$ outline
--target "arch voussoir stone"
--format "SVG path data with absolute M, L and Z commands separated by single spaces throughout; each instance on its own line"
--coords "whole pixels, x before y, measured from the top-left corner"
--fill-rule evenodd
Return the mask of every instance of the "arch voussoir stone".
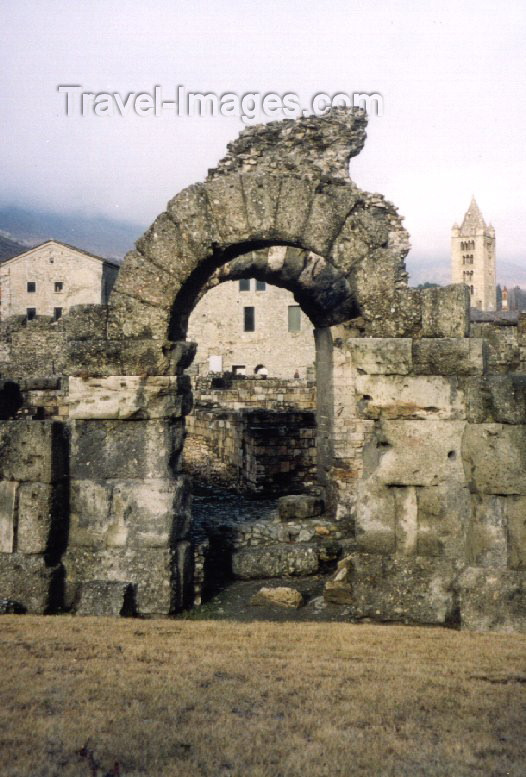
M 323 256 L 327 256 L 334 241 L 341 230 L 349 214 L 354 207 L 359 196 L 355 188 L 351 183 L 347 184 L 340 183 L 330 184 L 320 181 L 316 187 L 308 218 L 302 236 L 304 244 L 316 253 Z
M 107 335 L 109 340 L 116 340 L 130 338 L 148 338 L 165 340 L 169 329 L 170 315 L 170 310 L 146 303 L 130 295 L 114 290 L 111 297 L 111 303 L 108 313 Z
M 220 239 L 215 220 L 211 211 L 207 194 L 206 184 L 200 183 L 186 188 L 170 201 L 167 206 L 167 212 L 179 228 L 182 238 L 192 245 L 197 256 L 202 258 L 212 255 L 215 245 L 219 245 Z
M 230 245 L 247 241 L 252 237 L 252 230 L 248 222 L 247 213 L 244 194 L 240 176 L 236 174 L 208 181 L 205 184 L 210 210 L 214 218 L 218 236 L 217 247 L 226 248 Z
M 183 237 L 180 229 L 168 213 L 164 212 L 159 216 L 148 230 L 137 242 L 137 250 L 156 265 L 164 270 L 172 276 L 180 279 L 187 273 L 193 270 L 200 259 L 188 237 Z
M 280 176 L 258 173 L 244 173 L 241 177 L 248 223 L 254 238 L 269 239 L 276 236 L 276 215 L 282 181 Z
M 297 176 L 284 176 L 281 184 L 276 215 L 276 234 L 280 236 L 282 240 L 298 244 L 302 236 L 309 217 L 315 193 L 316 183 L 309 179 L 303 179 Z
M 138 250 L 128 252 L 123 267 L 123 271 L 117 278 L 115 285 L 115 292 L 128 295 L 150 305 L 170 310 L 173 303 L 173 292 L 174 280 L 172 274 L 167 270 L 162 268 Z

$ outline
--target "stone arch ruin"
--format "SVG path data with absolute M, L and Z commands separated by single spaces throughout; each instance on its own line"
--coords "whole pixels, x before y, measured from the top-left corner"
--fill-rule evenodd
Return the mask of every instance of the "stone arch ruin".
M 255 277 L 288 288 L 316 326 L 318 380 L 324 385 L 318 400 L 319 470 L 328 508 L 324 515 L 292 514 L 270 552 L 283 573 L 315 572 L 324 559 L 341 559 L 339 572 L 328 588 L 328 598 L 345 603 L 351 618 L 461 624 L 465 628 L 524 629 L 526 399 L 522 323 L 514 331 L 516 350 L 505 349 L 500 331 L 470 325 L 468 288 L 463 285 L 424 290 L 408 289 L 404 263 L 409 239 L 395 208 L 380 195 L 362 192 L 348 177 L 348 163 L 364 146 L 366 118 L 361 110 L 336 109 L 324 116 L 246 128 L 205 182 L 190 186 L 175 197 L 125 259 L 108 306 L 79 307 L 59 322 L 40 321 L 29 327 L 15 319 L 3 323 L 0 376 L 19 390 L 22 404 L 0 426 L 0 595 L 36 613 L 64 608 L 81 613 L 137 611 L 141 615 L 167 615 L 190 605 L 192 598 L 189 485 L 180 468 L 185 416 L 192 406 L 187 369 L 195 348 L 185 340 L 188 316 L 207 285 L 225 278 Z M 269 547 L 248 545 L 239 551 L 238 569 L 262 568 Z M 302 542 L 291 538 L 300 526 Z

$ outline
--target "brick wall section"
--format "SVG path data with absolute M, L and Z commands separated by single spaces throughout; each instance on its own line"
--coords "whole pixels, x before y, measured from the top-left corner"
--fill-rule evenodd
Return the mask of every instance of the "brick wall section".
M 316 458 L 315 408 L 316 402 L 316 386 L 312 381 L 219 377 L 208 376 L 193 378 L 194 410 L 187 418 L 187 435 L 184 452 L 186 469 L 200 480 L 256 494 L 267 493 L 277 494 L 308 491 L 315 486 Z
M 196 408 L 189 421 L 189 430 L 184 449 L 185 470 L 200 482 L 221 486 L 247 493 L 262 495 L 273 495 L 307 492 L 315 487 L 316 471 L 315 417 L 311 411 L 287 411 L 211 408 Z
M 195 407 L 203 406 L 220 407 L 235 410 L 243 408 L 252 408 L 256 407 L 264 409 L 281 410 L 288 408 L 292 408 L 304 410 L 314 410 L 316 406 L 316 385 L 314 381 L 250 378 L 231 378 L 227 376 L 218 377 L 209 376 L 193 378 L 192 385 Z

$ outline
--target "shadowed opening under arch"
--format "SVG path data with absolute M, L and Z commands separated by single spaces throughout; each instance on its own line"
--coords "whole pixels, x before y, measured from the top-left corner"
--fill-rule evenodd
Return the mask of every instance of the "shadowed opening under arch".
M 172 309 L 169 328 L 169 339 L 176 340 L 186 338 L 189 317 L 200 297 L 208 290 L 211 279 L 217 272 L 219 281 L 234 280 L 252 277 L 289 290 L 315 327 L 327 327 L 359 316 L 359 308 L 353 291 L 346 277 L 328 261 L 296 244 L 283 241 L 263 240 L 237 244 L 224 249 L 215 248 L 212 255 L 202 261 L 177 292 Z M 282 261 L 274 265 L 269 259 L 271 249 L 283 249 Z

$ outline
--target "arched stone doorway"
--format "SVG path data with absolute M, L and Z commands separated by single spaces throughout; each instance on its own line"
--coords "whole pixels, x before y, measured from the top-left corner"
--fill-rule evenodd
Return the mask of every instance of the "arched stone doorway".
M 72 443 L 73 465 L 70 543 L 64 560 L 71 591 L 97 567 L 101 577 L 138 584 L 139 611 L 168 614 L 191 602 L 192 561 L 189 534 L 188 484 L 181 472 L 181 454 L 184 438 L 184 416 L 189 407 L 188 382 L 183 372 L 192 359 L 193 347 L 184 344 L 189 314 L 216 273 L 236 279 L 250 276 L 289 289 L 316 327 L 319 477 L 326 490 L 331 514 L 340 520 L 347 510 L 339 504 L 342 490 L 332 483 L 334 472 L 346 464 L 335 462 L 334 387 L 332 344 L 335 328 L 350 325 L 377 327 L 392 311 L 405 280 L 404 257 L 408 247 L 407 236 L 395 208 L 380 196 L 363 193 L 348 177 L 348 160 L 363 147 L 365 118 L 361 111 L 336 110 L 325 118 L 276 123 L 246 130 L 229 149 L 229 154 L 202 184 L 196 184 L 178 194 L 126 257 L 110 300 L 106 328 L 108 340 L 120 344 L 121 391 L 134 393 L 129 414 L 120 400 L 115 411 L 109 409 L 101 431 L 99 419 L 91 418 L 81 400 L 73 411 Z M 90 391 L 103 395 L 113 379 L 101 376 Z M 103 508 L 106 521 L 97 521 L 93 507 L 100 500 L 111 505 Z M 140 349 L 157 352 L 154 360 L 142 363 Z M 79 388 L 72 377 L 73 406 Z M 98 444 L 104 449 L 93 466 Z
M 336 538 L 343 566 L 324 594 L 344 600 L 352 617 L 436 624 L 460 621 L 465 628 L 524 629 L 524 506 L 525 502 L 524 321 L 518 321 L 509 355 L 495 326 L 469 324 L 469 287 L 462 285 L 420 290 L 407 288 L 404 264 L 408 238 L 394 207 L 380 196 L 364 193 L 348 178 L 348 161 L 363 145 L 365 117 L 360 111 L 336 110 L 324 117 L 252 127 L 244 131 L 208 179 L 179 193 L 127 257 L 109 306 L 78 307 L 58 322 L 41 322 L 38 342 L 21 322 L 6 321 L 2 358 L 3 380 L 13 381 L 21 389 L 0 426 L 0 483 L 3 496 L 0 567 L 3 591 L 34 613 L 65 606 L 75 612 L 110 614 L 127 611 L 134 599 L 140 615 L 167 615 L 183 608 L 193 599 L 188 484 L 181 470 L 185 418 L 192 402 L 187 370 L 195 349 L 185 338 L 188 315 L 200 294 L 217 272 L 248 273 L 290 289 L 317 326 L 318 372 L 326 382 L 318 412 L 320 459 L 331 509 L 330 521 L 305 526 L 310 541 L 295 549 L 314 571 L 326 549 L 326 532 Z M 50 393 L 41 414 L 27 415 L 32 402 L 25 378 L 37 378 L 37 385 Z M 266 554 L 288 563 L 293 543 L 284 542 Z

